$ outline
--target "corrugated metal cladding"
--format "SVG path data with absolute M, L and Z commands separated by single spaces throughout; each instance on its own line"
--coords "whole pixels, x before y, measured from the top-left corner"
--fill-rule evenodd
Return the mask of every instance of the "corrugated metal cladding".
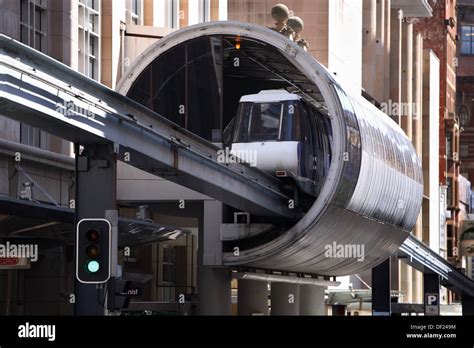
M 349 275 L 369 269 L 385 260 L 396 251 L 411 231 L 415 223 L 421 207 L 423 192 L 421 164 L 410 141 L 396 123 L 361 96 L 349 96 L 331 73 L 309 54 L 277 32 L 257 25 L 235 22 L 212 22 L 182 29 L 166 37 L 148 49 L 132 67 L 129 74 L 119 83 L 121 93 L 128 93 L 138 76 L 167 52 L 187 42 L 207 36 L 211 39 L 217 35 L 241 37 L 258 44 L 259 50 L 270 50 L 273 58 L 266 63 L 277 62 L 286 68 L 278 73 L 280 79 L 293 82 L 296 87 L 319 102 L 324 99 L 323 108 L 327 108 L 333 133 L 332 163 L 320 194 L 305 216 L 286 232 L 264 242 L 240 250 L 239 254 L 225 253 L 223 263 L 229 266 L 244 266 L 328 275 Z M 342 247 L 344 251 L 342 255 L 337 251 Z M 298 76 L 297 82 L 290 76 Z

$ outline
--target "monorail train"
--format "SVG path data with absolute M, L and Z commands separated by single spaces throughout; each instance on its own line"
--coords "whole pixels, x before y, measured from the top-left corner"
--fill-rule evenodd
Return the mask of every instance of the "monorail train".
M 320 190 L 331 162 L 331 150 L 332 132 L 329 119 L 299 95 L 290 93 L 285 90 L 264 90 L 257 94 L 246 95 L 241 98 L 237 114 L 231 125 L 231 153 L 237 156 L 248 153 L 254 153 L 256 167 L 272 175 L 282 178 L 289 178 L 294 181 L 298 188 L 305 193 L 316 196 Z

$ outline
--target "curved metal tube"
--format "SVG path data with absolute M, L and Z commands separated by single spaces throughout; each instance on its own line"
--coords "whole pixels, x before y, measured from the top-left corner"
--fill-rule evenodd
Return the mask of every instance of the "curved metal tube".
M 134 82 L 147 67 L 163 53 L 182 43 L 202 36 L 223 35 L 232 35 L 259 41 L 278 49 L 282 56 L 293 64 L 295 71 L 305 76 L 323 96 L 330 117 L 333 134 L 333 153 L 331 166 L 319 196 L 304 217 L 286 232 L 263 245 L 242 251 L 238 256 L 227 252 L 224 257 L 224 265 L 246 265 L 254 267 L 331 275 L 349 275 L 369 269 L 385 260 L 396 251 L 410 233 L 415 223 L 421 207 L 423 186 L 421 164 L 410 141 L 396 123 L 370 103 L 361 97 L 348 95 L 330 72 L 296 44 L 277 32 L 257 25 L 235 22 L 212 22 L 189 27 L 173 33 L 156 43 L 137 58 L 117 87 L 118 92 L 127 94 Z M 328 258 L 327 250 L 334 246 L 353 247 L 363 251 L 362 257 L 339 257 L 335 254 Z

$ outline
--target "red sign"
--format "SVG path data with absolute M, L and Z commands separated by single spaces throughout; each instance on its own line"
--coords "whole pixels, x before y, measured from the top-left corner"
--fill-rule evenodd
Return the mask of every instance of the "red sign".
M 13 257 L 9 258 L 0 258 L 0 266 L 13 266 L 18 264 L 19 260 L 19 258 L 16 258 Z
M 0 257 L 0 269 L 29 269 L 31 265 L 30 260 L 27 258 L 11 257 Z

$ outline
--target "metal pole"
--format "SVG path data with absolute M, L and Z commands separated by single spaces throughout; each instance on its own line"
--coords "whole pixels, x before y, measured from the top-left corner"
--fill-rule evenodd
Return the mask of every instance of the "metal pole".
M 372 269 L 372 314 L 375 316 L 391 316 L 391 289 L 390 282 L 391 278 L 390 265 L 390 258 L 385 261 Z
M 424 302 L 425 308 L 424 308 L 426 316 L 438 316 L 440 312 L 440 278 L 438 274 L 430 273 L 423 273 L 424 291 Z
M 76 162 L 76 200 L 75 223 L 84 218 L 104 218 L 106 210 L 116 210 L 116 158 L 112 144 L 86 144 L 81 154 L 79 154 L 79 145 L 75 144 Z M 74 315 L 103 315 L 104 311 L 105 293 L 104 289 L 97 289 L 96 285 L 86 284 L 81 283 L 76 279 L 74 292 L 75 296 Z

